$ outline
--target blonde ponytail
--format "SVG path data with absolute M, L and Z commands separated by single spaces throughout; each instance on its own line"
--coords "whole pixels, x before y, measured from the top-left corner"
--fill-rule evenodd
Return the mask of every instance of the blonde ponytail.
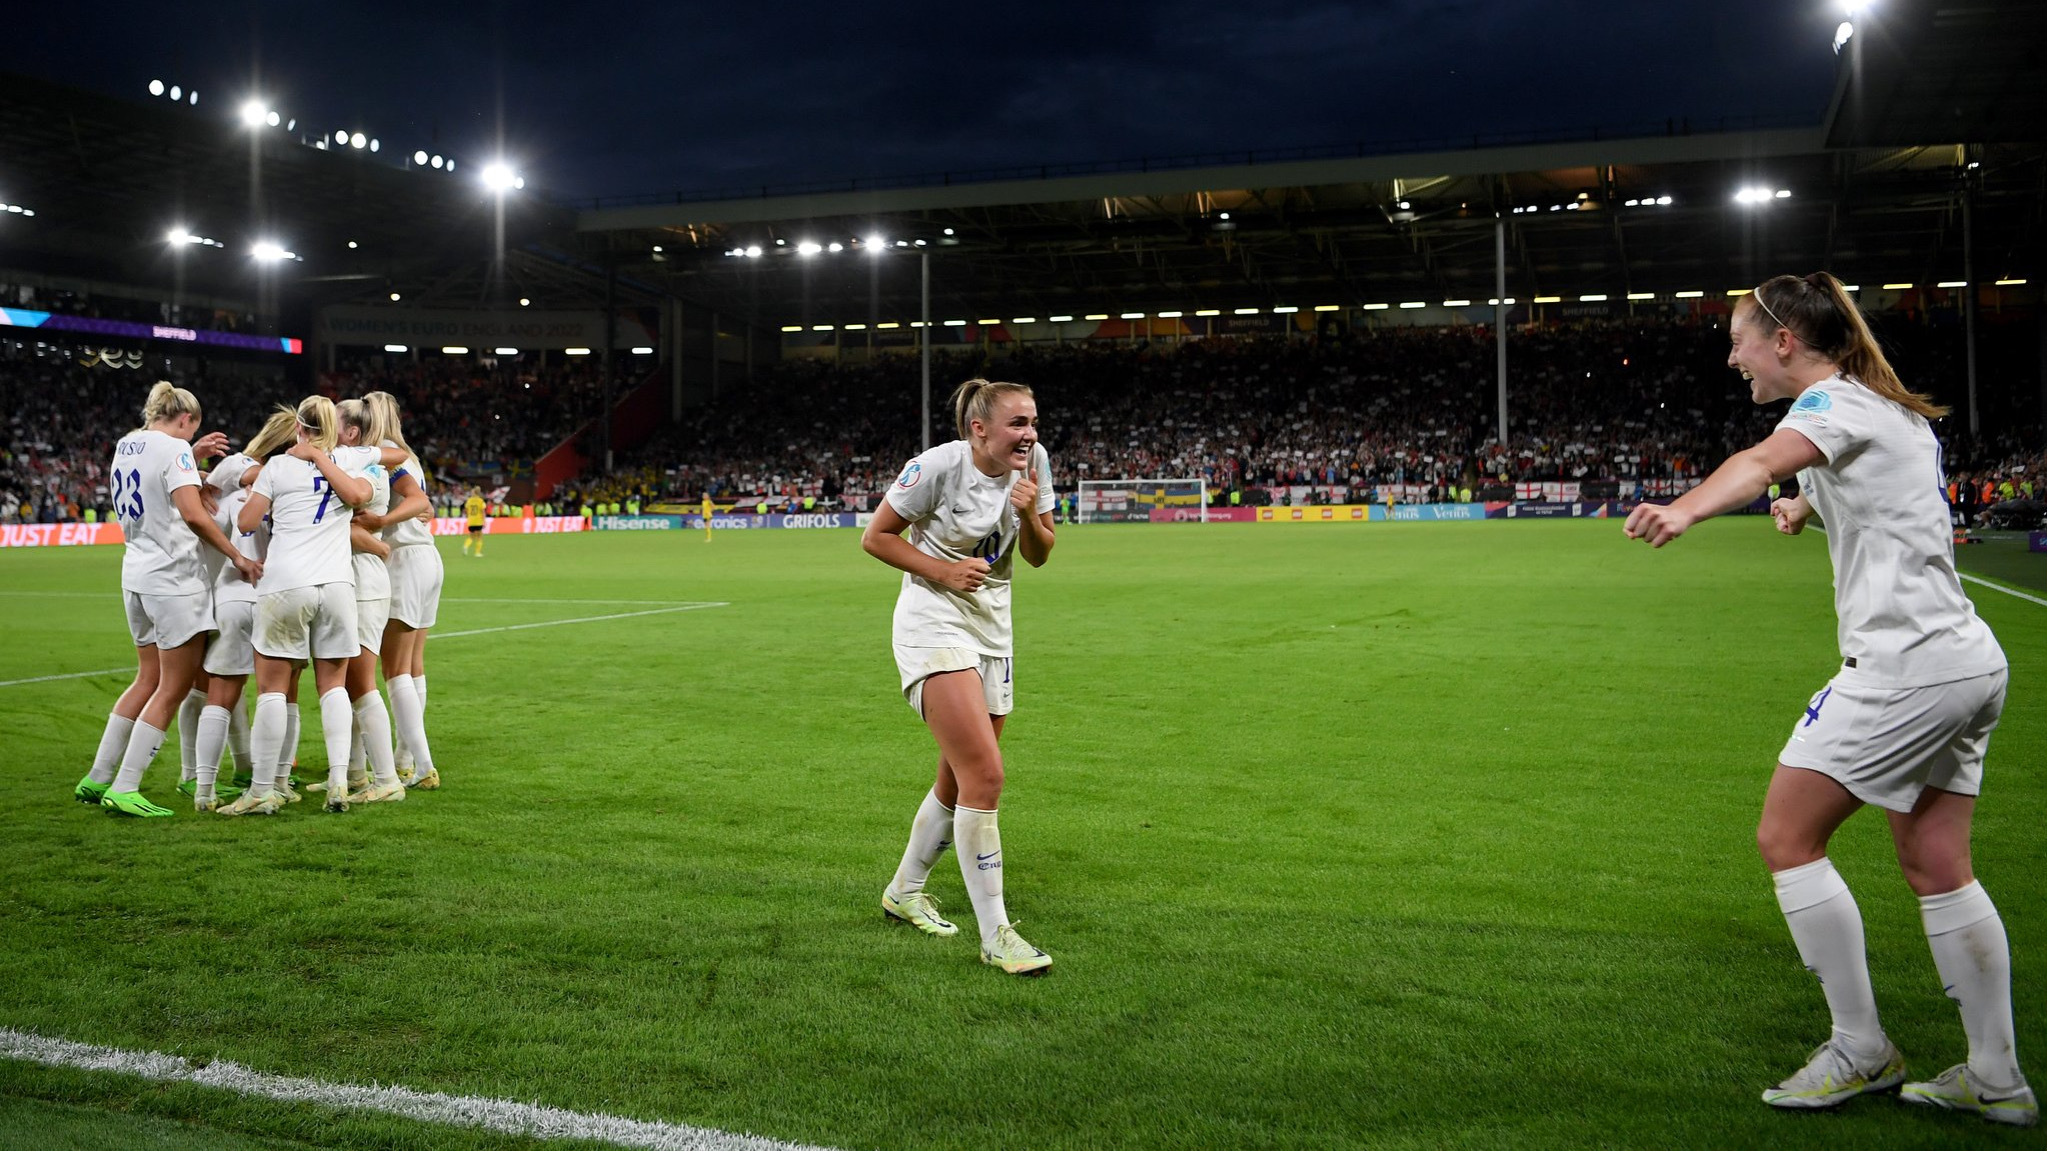
M 314 395 L 303 400 L 295 412 L 297 423 L 308 431 L 308 440 L 322 450 L 332 453 L 338 442 L 338 418 L 334 403 L 324 396 Z
M 1950 409 L 1934 402 L 1930 396 L 1908 390 L 1899 379 L 1855 303 L 1837 278 L 1822 270 L 1803 277 L 1781 275 L 1768 280 L 1738 304 L 1759 311 L 1778 326 L 1790 330 L 1813 354 L 1837 366 L 1843 376 L 1852 378 L 1875 393 L 1930 420 L 1949 415 Z
M 410 448 L 403 435 L 398 405 L 394 396 L 387 392 L 376 391 L 365 394 L 361 400 L 368 422 L 364 432 L 363 443 L 370 446 L 380 446 L 387 443 L 403 451 L 414 460 L 422 473 L 416 477 L 423 491 L 428 481 L 417 452 Z
M 1035 395 L 1028 386 L 1011 382 L 994 382 L 978 377 L 963 382 L 956 388 L 951 398 L 959 439 L 971 439 L 971 425 L 974 420 L 986 422 L 992 421 L 995 405 L 1002 395 L 1015 395 L 1030 398 Z
M 172 419 L 188 413 L 197 419 L 201 413 L 201 407 L 194 394 L 167 381 L 158 381 L 151 387 L 142 410 L 142 427 L 147 428 L 161 421 Z
M 280 451 L 286 450 L 294 443 L 298 419 L 297 411 L 280 404 L 245 448 L 243 452 L 260 463 Z

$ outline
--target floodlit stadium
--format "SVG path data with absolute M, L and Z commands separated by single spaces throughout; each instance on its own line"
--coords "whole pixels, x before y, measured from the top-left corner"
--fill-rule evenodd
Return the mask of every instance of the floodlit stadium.
M 589 194 L 551 187 L 535 134 L 500 125 L 492 142 L 323 107 L 282 63 L 231 91 L 181 62 L 120 89 L 0 69 L 0 605 L 11 610 L 0 662 L 0 1147 L 1215 1147 L 1944 1146 L 1997 1141 L 2038 1113 L 2016 1071 L 2047 1039 L 2041 757 L 2047 757 L 2047 413 L 2045 8 L 2016 1 L 1891 0 L 1812 17 L 1832 30 L 1826 100 L 1754 116 L 1592 116 L 1586 126 L 1271 143 L 1116 160 L 988 165 Z M 1805 367 L 1836 281 L 1908 399 Z

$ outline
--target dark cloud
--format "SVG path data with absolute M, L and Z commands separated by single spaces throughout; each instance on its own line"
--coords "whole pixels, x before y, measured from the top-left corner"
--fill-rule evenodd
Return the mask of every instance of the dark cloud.
M 539 184 L 573 195 L 727 186 L 1364 141 L 1435 140 L 1494 133 L 1768 114 L 1818 122 L 1834 77 L 1828 34 L 1837 17 L 1825 0 L 1744 0 L 1706 5 L 1578 0 L 1474 2 L 1037 4 L 966 11 L 959 5 L 685 4 L 632 0 L 578 7 L 524 0 L 457 6 L 340 0 L 331 3 L 185 7 L 114 2 L 43 10 L 0 40 L 0 66 L 139 99 L 153 76 L 198 86 L 216 113 L 256 85 L 280 107 L 319 128 L 361 127 L 397 150 L 423 147 L 476 158 L 501 148 L 520 158 Z

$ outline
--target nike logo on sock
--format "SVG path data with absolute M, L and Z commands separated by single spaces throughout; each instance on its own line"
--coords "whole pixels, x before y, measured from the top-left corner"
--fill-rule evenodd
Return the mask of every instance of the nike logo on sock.
M 977 860 L 984 861 L 994 858 L 1001 853 L 998 852 L 986 854 L 977 854 Z

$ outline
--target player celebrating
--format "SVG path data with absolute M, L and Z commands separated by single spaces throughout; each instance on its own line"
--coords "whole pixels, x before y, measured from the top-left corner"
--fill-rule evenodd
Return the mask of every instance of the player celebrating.
M 350 803 L 403 801 L 406 792 L 396 773 L 393 758 L 391 718 L 375 685 L 379 656 L 389 617 L 391 584 L 387 564 L 393 548 L 375 533 L 395 514 L 404 517 L 424 509 L 426 500 L 402 462 L 394 471 L 377 462 L 363 472 L 372 485 L 372 499 L 356 516 L 350 532 L 355 582 L 359 652 L 348 661 L 347 686 L 356 717 L 350 755 Z M 371 436 L 376 424 L 365 401 L 352 399 L 336 404 L 343 445 L 354 447 L 377 442 Z M 366 751 L 374 776 L 362 779 L 359 751 Z M 391 504 L 395 494 L 403 502 L 395 510 Z
M 960 865 L 980 930 L 982 961 L 1016 975 L 1041 974 L 1053 960 L 1019 936 L 1008 920 L 1003 898 L 1003 860 L 996 810 L 1004 775 L 998 741 L 1013 703 L 1010 585 L 1014 556 L 1019 550 L 1033 567 L 1045 563 L 1055 542 L 1051 512 L 1056 504 L 1048 455 L 1038 443 L 1036 402 L 1028 386 L 973 378 L 954 391 L 953 404 L 960 439 L 931 449 L 911 461 L 882 501 L 862 538 L 863 550 L 905 573 L 894 616 L 893 641 L 904 695 L 929 726 L 941 752 L 935 783 L 917 812 L 901 865 L 881 897 L 884 913 L 936 936 L 956 933 L 922 887 L 939 855 L 956 837 Z
M 1857 903 L 1825 853 L 1832 833 L 1864 803 L 1886 808 L 1900 866 L 1916 894 L 1937 970 L 1962 1015 L 1969 1059 L 1930 1081 L 1904 1084 L 1902 1098 L 2024 1127 L 2037 1121 L 2038 1105 L 2016 1061 L 2007 936 L 1998 912 L 1971 870 L 1970 828 L 1989 736 L 2000 716 L 2008 679 L 2004 653 L 1959 586 L 1940 483 L 1940 447 L 1927 421 L 1947 411 L 1902 386 L 1841 284 L 1827 273 L 1773 278 L 1740 301 L 1732 318 L 1729 364 L 1750 381 L 1755 403 L 1795 399 L 1771 437 L 1728 460 L 1703 483 L 1667 507 L 1643 504 L 1627 518 L 1626 533 L 1660 548 L 1702 518 L 1747 505 L 1796 472 L 1802 494 L 1771 505 L 1780 531 L 1796 535 L 1815 512 L 1827 524 L 1843 668 L 1807 705 L 1778 761 L 1758 828 L 1758 843 L 1800 956 L 1820 980 L 1832 1015 L 1833 1033 L 1799 1072 L 1762 1094 L 1766 1103 L 1783 1108 L 1823 1108 L 1904 1082 L 1905 1062 L 1878 1022 Z
M 404 439 L 397 401 L 389 392 L 368 392 L 362 399 L 370 420 L 369 439 L 382 448 L 394 448 L 405 455 L 399 466 L 421 490 L 415 496 L 401 479 L 397 487 L 402 503 L 384 518 L 383 537 L 393 548 L 387 563 L 392 584 L 391 608 L 380 655 L 399 741 L 398 778 L 408 789 L 435 790 L 441 785 L 425 735 L 424 719 L 427 691 L 423 652 L 427 632 L 435 623 L 445 570 L 430 527 L 432 510 L 424 494 L 428 475 Z
M 142 412 L 143 427 L 120 438 L 110 468 L 111 502 L 125 534 L 122 585 L 127 617 L 138 655 L 138 675 L 116 702 L 89 773 L 74 787 L 75 798 L 125 815 L 162 818 L 172 812 L 145 799 L 138 791 L 141 779 L 200 670 L 207 639 L 215 629 L 211 592 L 205 583 L 198 551 L 200 541 L 228 558 L 242 580 L 260 578 L 262 565 L 237 553 L 204 507 L 195 458 L 223 454 L 227 437 L 218 431 L 191 442 L 200 422 L 201 407 L 193 393 L 161 380 L 150 390 Z
M 251 740 L 255 777 L 248 792 L 220 812 L 231 815 L 274 814 L 286 800 L 273 779 L 285 736 L 285 687 L 306 661 L 313 662 L 328 768 L 327 811 L 348 811 L 347 771 L 353 714 L 345 683 L 345 664 L 359 649 L 349 545 L 352 510 L 369 501 L 373 486 L 361 473 L 382 458 L 378 449 L 338 446 L 338 418 L 331 400 L 312 395 L 296 408 L 296 443 L 265 464 L 238 516 L 239 529 L 252 532 L 268 515 L 272 533 L 257 605 L 254 645 L 259 693 Z

